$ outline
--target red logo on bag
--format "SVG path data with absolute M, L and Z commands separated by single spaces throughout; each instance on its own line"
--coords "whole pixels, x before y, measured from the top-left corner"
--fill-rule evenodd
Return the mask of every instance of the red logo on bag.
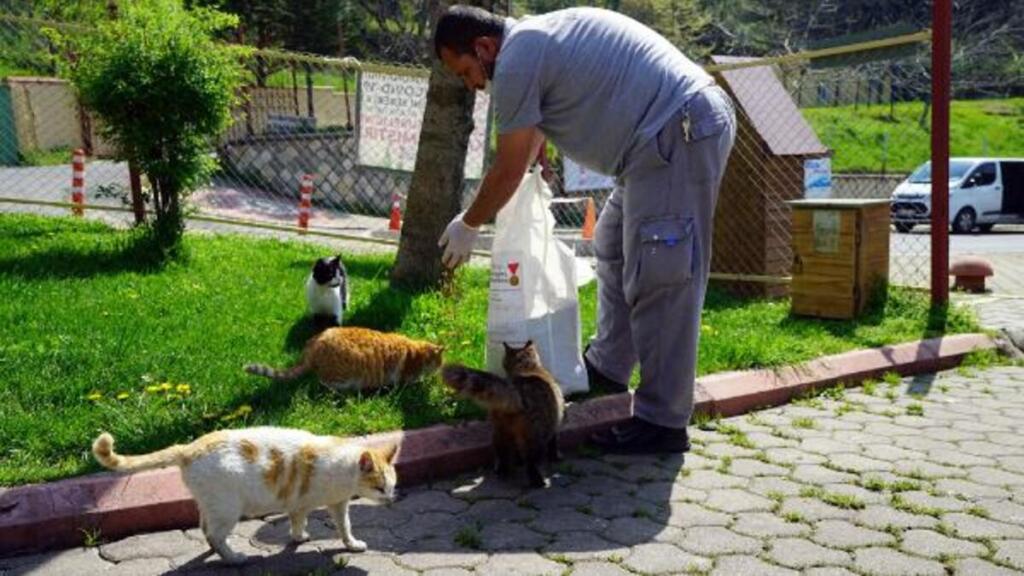
M 509 262 L 508 267 L 510 272 L 509 283 L 512 287 L 518 286 L 519 282 L 519 278 L 516 274 L 519 267 L 519 262 Z

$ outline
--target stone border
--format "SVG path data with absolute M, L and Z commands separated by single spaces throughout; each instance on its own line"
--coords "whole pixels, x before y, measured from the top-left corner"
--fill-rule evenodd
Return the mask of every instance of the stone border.
M 86 533 L 97 533 L 104 538 L 115 539 L 138 533 L 197 526 L 198 513 L 175 468 L 124 475 L 104 473 L 44 484 L 19 487 L 0 492 L 0 555 L 82 545 Z M 712 375 L 699 379 L 695 395 L 697 411 L 730 416 L 783 403 L 812 388 L 824 388 L 840 383 L 851 385 L 893 371 L 905 375 L 928 373 L 956 366 L 972 350 L 995 348 L 993 341 L 984 334 L 965 334 L 839 354 L 780 369 L 733 372 Z M 379 434 L 364 438 L 371 444 L 401 441 L 398 469 L 404 485 L 427 482 L 479 468 L 490 460 L 490 427 L 483 422 L 474 422 L 452 426 L 440 425 L 417 430 Z M 570 407 L 560 440 L 565 448 L 581 445 L 590 434 L 630 417 L 631 395 L 622 394 L 589 400 Z

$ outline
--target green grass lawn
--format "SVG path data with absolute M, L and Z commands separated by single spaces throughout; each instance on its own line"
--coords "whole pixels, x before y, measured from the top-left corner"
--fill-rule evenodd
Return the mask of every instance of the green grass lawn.
M 449 396 L 435 376 L 422 383 L 369 395 L 332 393 L 309 378 L 290 384 L 276 384 L 242 372 L 243 364 L 254 361 L 286 366 L 295 360 L 311 330 L 305 318 L 304 281 L 313 259 L 330 252 L 309 244 L 234 236 L 187 235 L 184 259 L 158 269 L 146 268 L 132 252 L 134 234 L 93 222 L 0 214 L 0 322 L 4 327 L 0 341 L 0 486 L 60 478 L 97 470 L 89 452 L 90 440 L 101 430 L 111 430 L 126 453 L 150 451 L 217 428 L 264 424 L 300 427 L 319 433 L 347 435 L 414 427 L 481 416 L 476 409 Z M 715 291 L 709 292 L 699 367 L 700 373 L 798 362 L 845 350 L 930 336 L 927 301 L 921 293 L 894 290 L 883 308 L 856 322 L 821 322 L 790 318 L 787 302 L 740 302 Z M 345 258 L 352 282 L 352 305 L 346 323 L 392 330 L 445 343 L 449 360 L 482 365 L 486 330 L 487 272 L 478 268 L 460 270 L 452 298 L 438 293 L 412 294 L 388 289 L 387 278 L 391 257 L 353 256 Z M 583 334 L 592 334 L 595 314 L 595 286 L 581 290 Z M 969 331 L 977 328 L 966 313 L 955 311 L 948 317 L 948 331 Z
M 835 152 L 832 161 L 833 172 L 880 172 L 882 167 L 884 134 L 889 134 L 887 171 L 908 173 L 930 158 L 930 123 L 927 119 L 923 130 L 918 123 L 925 106 L 920 101 L 895 104 L 893 117 L 889 118 L 889 105 L 806 108 L 802 111 L 822 141 Z M 951 154 L 955 156 L 1007 156 L 1024 157 L 1024 97 L 999 100 L 953 101 L 951 107 Z
M 68 164 L 72 164 L 72 149 L 63 146 L 48 150 L 32 150 L 20 154 L 20 166 L 52 166 Z
M 354 93 L 356 89 L 356 79 L 354 74 L 343 75 L 340 71 L 330 73 L 316 72 L 312 74 L 314 87 L 321 88 L 327 87 L 335 90 Z M 290 70 L 280 70 L 268 76 L 266 82 L 267 87 L 284 88 L 293 88 L 293 78 Z M 296 75 L 298 89 L 304 93 L 306 89 L 306 76 L 300 65 Z
M 22 66 L 12 63 L 0 60 L 0 80 L 4 79 L 10 76 L 47 76 L 46 72 L 41 71 Z

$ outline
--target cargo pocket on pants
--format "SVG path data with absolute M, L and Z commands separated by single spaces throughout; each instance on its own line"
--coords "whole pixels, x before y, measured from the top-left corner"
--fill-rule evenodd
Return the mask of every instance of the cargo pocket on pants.
M 650 289 L 683 285 L 693 277 L 693 269 L 696 261 L 694 257 L 694 223 L 691 217 L 668 217 L 648 220 L 641 222 L 639 230 L 640 238 L 640 247 L 639 264 L 637 272 L 637 286 L 640 291 Z

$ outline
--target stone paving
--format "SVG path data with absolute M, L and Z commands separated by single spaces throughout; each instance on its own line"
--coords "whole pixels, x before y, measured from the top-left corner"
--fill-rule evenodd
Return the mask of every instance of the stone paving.
M 1024 332 L 1024 320 L 1022 316 L 1024 312 L 1024 294 L 1013 296 L 993 294 L 974 295 L 953 292 L 950 297 L 954 302 L 966 304 L 974 309 L 982 326 L 989 329 L 1011 332 Z M 1024 262 L 1022 262 L 1020 275 L 1024 276 Z
M 699 573 L 718 575 L 851 574 L 894 575 L 1000 575 L 1024 572 L 1024 367 L 998 367 L 980 371 L 963 369 L 824 394 L 745 416 L 701 423 L 693 428 L 694 448 L 682 465 L 678 458 L 600 456 L 580 453 L 557 466 L 551 489 L 530 492 L 484 475 L 471 475 L 406 490 L 393 506 L 354 505 L 353 523 L 356 536 L 368 542 L 371 550 L 363 554 L 346 553 L 325 513 L 317 512 L 310 526 L 311 541 L 289 545 L 285 517 L 244 521 L 234 530 L 232 545 L 252 558 L 240 568 L 228 568 L 210 554 L 198 530 L 175 530 L 108 542 L 73 550 L 0 560 L 0 574 L 91 574 L 142 575 L 171 573 L 401 575 L 520 574 L 598 576 Z

